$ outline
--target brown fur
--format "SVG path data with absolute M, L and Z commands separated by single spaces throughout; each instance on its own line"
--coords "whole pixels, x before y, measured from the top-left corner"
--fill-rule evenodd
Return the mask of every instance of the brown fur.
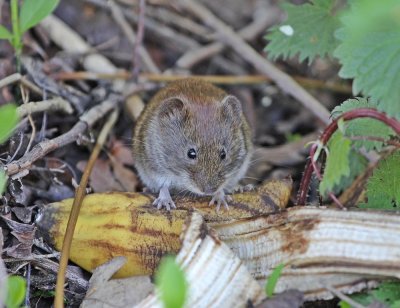
M 138 120 L 135 127 L 133 152 L 135 161 L 135 165 L 144 184 L 154 191 L 158 191 L 163 184 L 176 191 L 187 190 L 196 193 L 220 189 L 230 190 L 235 186 L 242 176 L 247 166 L 252 147 L 250 130 L 241 110 L 240 104 L 235 97 L 230 96 L 226 99 L 227 95 L 224 91 L 204 81 L 193 79 L 185 79 L 171 83 L 157 93 L 148 104 Z M 197 160 L 187 159 L 187 152 L 191 147 L 197 150 Z M 220 155 L 222 148 L 226 151 L 226 159 L 221 160 Z

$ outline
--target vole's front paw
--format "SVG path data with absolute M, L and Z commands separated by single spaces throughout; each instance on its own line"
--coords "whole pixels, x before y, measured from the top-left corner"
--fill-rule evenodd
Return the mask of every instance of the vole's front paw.
M 225 209 L 228 210 L 229 210 L 228 202 L 229 202 L 233 201 L 232 197 L 228 196 L 227 197 L 223 191 L 220 191 L 213 195 L 213 196 L 209 204 L 210 206 L 216 203 L 217 204 L 216 211 L 218 212 L 220 208 L 221 204 L 224 205 Z
M 170 195 L 168 188 L 168 187 L 163 186 L 160 191 L 158 198 L 154 200 L 153 205 L 158 207 L 156 208 L 158 209 L 162 209 L 160 208 L 164 207 L 169 211 L 170 211 L 172 207 L 174 210 L 176 207 L 176 206 Z
M 169 211 L 171 210 L 171 208 L 175 209 L 176 207 L 175 203 L 174 202 L 170 196 L 165 198 L 160 196 L 158 198 L 154 200 L 153 205 L 157 207 L 157 209 L 160 209 L 164 207 Z

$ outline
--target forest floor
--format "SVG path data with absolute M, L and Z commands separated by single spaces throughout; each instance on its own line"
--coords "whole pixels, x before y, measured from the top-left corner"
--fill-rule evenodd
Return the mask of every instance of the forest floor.
M 283 13 L 275 1 L 200 0 L 209 11 L 202 15 L 187 7 L 181 7 L 173 1 L 149 0 L 144 10 L 139 8 L 138 1 L 116 0 L 62 0 L 53 16 L 25 34 L 21 74 L 17 73 L 13 49 L 7 41 L 0 40 L 0 105 L 13 101 L 33 112 L 25 111 L 11 139 L 0 147 L 1 159 L 6 168 L 9 180 L 6 192 L 0 202 L 4 259 L 8 272 L 25 276 L 30 283 L 30 306 L 45 307 L 51 304 L 58 267 L 59 254 L 36 233 L 35 220 L 41 205 L 73 197 L 100 130 L 112 111 L 118 110 L 118 119 L 96 162 L 89 181 L 88 192 L 125 191 L 142 191 L 143 187 L 134 169 L 132 151 L 132 132 L 138 115 L 154 93 L 168 82 L 187 76 L 200 76 L 239 98 L 252 130 L 255 153 L 244 183 L 257 185 L 267 180 L 293 177 L 294 187 L 290 202 L 293 206 L 308 153 L 305 145 L 315 139 L 328 122 L 327 112 L 351 95 L 351 84 L 342 82 L 337 75 L 339 67 L 334 60 L 318 59 L 310 65 L 293 60 L 268 62 L 263 50 L 267 42 L 264 37 L 269 28 L 283 19 Z M 70 306 L 78 305 L 85 295 L 87 284 L 70 283 L 65 294 Z M 72 263 L 67 269 L 87 283 L 90 275 Z M 294 90 L 276 74 L 283 71 L 294 79 L 299 87 Z M 302 89 L 316 98 L 319 105 L 307 104 L 300 99 Z M 2 6 L 2 24 L 9 24 L 8 4 Z M 252 49 L 261 55 L 261 59 L 252 57 Z M 269 69 L 276 73 L 270 76 L 265 71 Z M 221 26 L 225 24 L 232 28 L 233 32 Z M 13 76 L 13 80 L 5 82 L 7 76 Z M 32 108 L 33 102 L 44 102 Z M 319 203 L 318 197 L 309 201 Z

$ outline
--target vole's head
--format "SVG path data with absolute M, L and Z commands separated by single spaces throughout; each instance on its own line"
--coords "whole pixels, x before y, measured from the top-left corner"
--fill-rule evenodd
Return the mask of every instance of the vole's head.
M 232 184 L 232 178 L 240 177 L 239 173 L 243 173 L 243 165 L 248 163 L 248 150 L 245 138 L 242 111 L 240 102 L 236 97 L 228 95 L 221 98 L 213 98 L 207 102 L 191 101 L 187 96 L 178 96 L 166 99 L 160 106 L 158 113 L 158 144 L 157 148 L 158 154 L 161 158 L 160 163 L 171 172 L 176 187 L 182 190 L 186 189 L 197 194 L 213 195 L 216 191 L 223 189 Z

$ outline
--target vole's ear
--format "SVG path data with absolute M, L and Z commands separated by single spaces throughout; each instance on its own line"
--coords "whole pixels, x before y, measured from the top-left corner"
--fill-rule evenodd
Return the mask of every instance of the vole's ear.
M 221 101 L 222 109 L 222 116 L 228 120 L 232 121 L 239 124 L 241 120 L 242 110 L 241 102 L 234 96 L 230 95 L 228 95 Z
M 176 97 L 172 97 L 165 100 L 161 103 L 159 113 L 160 119 L 181 119 L 185 113 L 185 108 L 184 103 L 180 98 Z

